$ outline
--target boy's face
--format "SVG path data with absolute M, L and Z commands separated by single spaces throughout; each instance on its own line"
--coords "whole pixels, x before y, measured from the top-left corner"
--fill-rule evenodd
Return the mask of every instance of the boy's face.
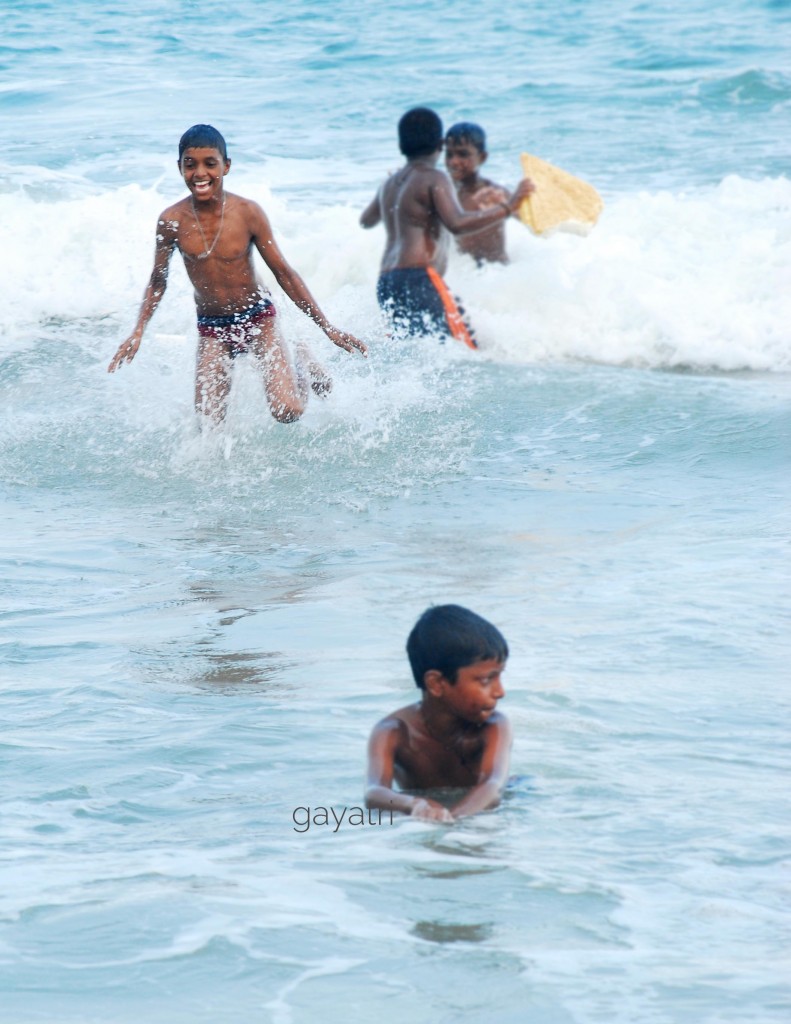
M 438 674 L 441 681 L 441 689 L 437 694 L 453 713 L 469 723 L 482 725 L 489 719 L 496 709 L 497 703 L 505 694 L 501 678 L 505 668 L 505 662 L 492 659 L 487 659 L 462 667 L 457 671 L 455 684 Z
M 466 140 L 453 140 L 447 139 L 445 147 L 445 157 L 447 169 L 452 179 L 458 183 L 474 180 L 477 176 L 478 169 L 485 162 L 487 154 L 481 151 L 473 144 Z
M 179 164 L 179 168 L 186 184 L 194 199 L 202 201 L 218 198 L 222 194 L 224 177 L 230 169 L 230 160 L 224 158 L 217 148 L 194 147 L 185 149 Z

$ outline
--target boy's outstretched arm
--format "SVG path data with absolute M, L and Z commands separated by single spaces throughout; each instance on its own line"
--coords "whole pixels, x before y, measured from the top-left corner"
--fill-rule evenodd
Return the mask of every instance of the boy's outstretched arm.
M 143 299 L 134 331 L 119 347 L 108 367 L 108 372 L 112 373 L 124 362 L 131 362 L 139 348 L 144 331 L 159 304 L 167 286 L 169 263 L 176 244 L 176 228 L 173 222 L 160 218 L 157 225 L 157 229 L 154 266 Z
M 396 717 L 388 717 L 374 727 L 369 740 L 365 796 L 366 807 L 400 811 L 417 818 L 451 823 L 454 819 L 451 813 L 437 801 L 400 792 L 392 788 L 394 761 L 400 738 L 400 730 L 405 727 Z
M 487 724 L 484 739 L 484 749 L 477 781 L 461 800 L 450 809 L 455 818 L 465 817 L 497 806 L 508 779 L 512 733 L 510 722 L 504 715 L 498 713 L 496 717 Z
M 365 344 L 350 333 L 341 331 L 329 323 L 299 274 L 288 264 L 274 239 L 269 221 L 262 209 L 251 202 L 251 233 L 255 246 L 274 276 L 278 284 L 289 298 L 322 329 L 328 338 L 339 347 L 349 352 L 357 349 L 362 355 L 367 355 L 367 348 Z

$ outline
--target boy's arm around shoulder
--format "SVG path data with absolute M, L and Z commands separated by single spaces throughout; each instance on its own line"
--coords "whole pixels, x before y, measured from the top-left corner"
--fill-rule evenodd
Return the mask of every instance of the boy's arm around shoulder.
M 431 198 L 438 216 L 446 228 L 453 234 L 465 234 L 483 229 L 505 221 L 516 211 L 523 200 L 536 188 L 529 179 L 523 179 L 512 194 L 503 199 L 495 199 L 493 204 L 474 211 L 466 211 L 461 207 L 455 190 L 447 175 L 436 169 L 430 187 Z M 476 198 L 480 198 L 480 194 L 476 194 Z
M 157 225 L 154 264 L 139 312 L 138 319 L 133 332 L 119 347 L 108 367 L 108 372 L 112 373 L 124 362 L 131 362 L 139 348 L 144 331 L 159 304 L 167 286 L 169 263 L 177 243 L 178 225 L 175 212 L 172 207 L 160 214 Z
M 404 741 L 407 725 L 394 713 L 383 719 L 373 728 L 368 745 L 368 760 L 366 776 L 365 807 L 395 810 L 423 819 L 450 822 L 454 820 L 447 809 L 436 801 L 396 791 L 392 787 L 395 760 L 400 743 Z
M 504 204 L 508 204 L 510 194 L 506 188 L 488 179 L 484 179 L 481 184 L 481 187 L 474 193 L 474 197 L 479 208 L 483 209 L 493 205 Z
M 497 711 L 486 725 L 484 731 L 484 746 L 478 778 L 475 784 L 460 801 L 450 809 L 455 819 L 496 807 L 499 803 L 502 792 L 508 780 L 512 739 L 512 730 L 508 717 Z
M 322 329 L 329 339 L 339 347 L 349 352 L 356 349 L 365 356 L 368 352 L 365 344 L 352 335 L 337 329 L 327 320 L 301 277 L 286 260 L 274 238 L 270 222 L 263 210 L 258 204 L 250 200 L 243 200 L 251 239 L 267 266 L 272 272 L 278 284 L 289 298 Z

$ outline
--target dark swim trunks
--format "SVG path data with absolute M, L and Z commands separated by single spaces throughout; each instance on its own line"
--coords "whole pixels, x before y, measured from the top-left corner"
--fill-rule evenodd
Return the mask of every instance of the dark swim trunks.
M 270 299 L 262 297 L 255 305 L 246 310 L 223 316 L 197 316 L 199 337 L 217 339 L 221 341 L 229 356 L 233 358 L 248 351 L 251 338 L 260 334 L 260 325 L 263 321 L 276 315 L 276 308 Z
M 399 268 L 381 273 L 377 285 L 377 297 L 380 307 L 390 315 L 395 325 L 412 336 L 434 332 L 450 335 L 472 348 L 477 348 L 477 344 L 463 318 L 463 313 L 441 277 L 432 267 L 426 268 Z

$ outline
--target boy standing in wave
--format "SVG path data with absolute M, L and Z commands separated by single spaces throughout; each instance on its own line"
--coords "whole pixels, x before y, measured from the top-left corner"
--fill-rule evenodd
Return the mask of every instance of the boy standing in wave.
M 449 129 L 445 138 L 445 159 L 447 169 L 455 185 L 461 207 L 468 211 L 487 209 L 508 200 L 507 190 L 488 179 L 480 176 L 479 170 L 488 157 L 484 130 L 479 125 L 469 122 L 459 122 Z M 505 247 L 505 222 L 501 221 L 489 227 L 470 234 L 458 236 L 456 240 L 460 251 L 472 256 L 479 265 L 488 262 L 508 263 Z
M 154 265 L 134 331 L 120 346 L 108 368 L 109 373 L 135 357 L 145 329 L 166 290 L 170 259 L 176 248 L 181 253 L 194 293 L 198 317 L 198 347 L 194 407 L 219 424 L 225 417 L 232 378 L 233 361 L 237 356 L 250 351 L 261 371 L 268 406 L 275 420 L 285 423 L 298 419 L 305 410 L 309 384 L 317 394 L 327 394 L 332 382 L 305 344 L 297 345 L 296 362 L 293 366 L 277 322 L 276 309 L 263 285 L 257 279 L 253 262 L 253 247 L 259 252 L 285 294 L 316 323 L 334 343 L 345 350 L 366 353 L 366 346 L 352 335 L 335 329 L 327 320 L 298 274 L 289 266 L 276 243 L 267 216 L 255 202 L 224 191 L 224 178 L 231 166 L 224 138 L 210 125 L 195 125 L 182 136 L 179 146 L 179 168 L 190 194 L 163 212 L 158 220 Z
M 517 210 L 520 203 L 535 189 L 528 179 L 523 180 L 514 193 L 486 208 L 468 212 L 462 209 L 448 176 L 436 167 L 443 145 L 442 121 L 432 109 L 417 107 L 404 114 L 398 125 L 399 145 L 407 163 L 386 180 L 361 216 L 361 225 L 368 229 L 383 220 L 386 232 L 386 242 L 377 288 L 378 302 L 408 334 L 421 334 L 431 330 L 452 335 L 472 347 L 476 346 L 463 322 L 458 308 L 442 278 L 447 266 L 448 234 L 463 235 L 502 223 Z
M 512 731 L 508 719 L 495 709 L 504 694 L 501 678 L 508 655 L 507 643 L 498 630 L 483 618 L 458 605 L 432 607 L 422 614 L 407 640 L 407 651 L 415 681 L 422 692 L 421 701 L 391 713 L 375 726 L 369 739 L 365 806 L 400 811 L 417 818 L 450 823 L 458 819 L 496 806 L 507 781 Z M 467 789 L 463 797 L 449 807 L 424 793 L 429 789 Z

